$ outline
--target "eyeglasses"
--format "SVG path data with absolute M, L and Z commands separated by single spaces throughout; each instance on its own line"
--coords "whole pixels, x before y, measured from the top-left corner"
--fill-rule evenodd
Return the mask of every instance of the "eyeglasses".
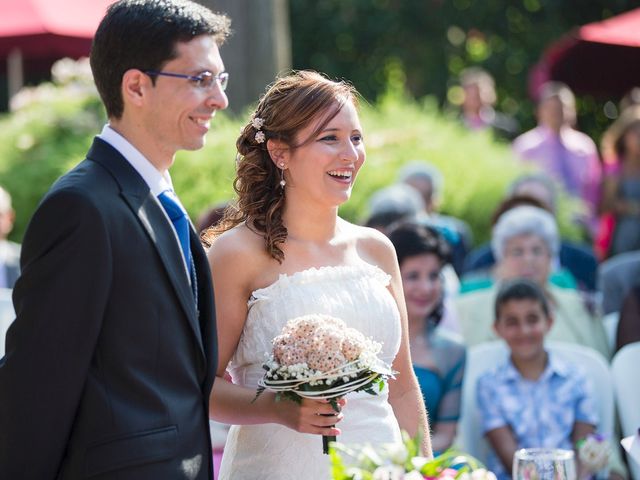
M 226 90 L 228 84 L 229 74 L 226 72 L 222 72 L 216 75 L 211 72 L 207 71 L 195 76 L 193 75 L 148 70 L 143 72 L 150 76 L 163 76 L 179 78 L 184 78 L 194 83 L 198 88 L 209 89 L 217 82 L 222 90 Z

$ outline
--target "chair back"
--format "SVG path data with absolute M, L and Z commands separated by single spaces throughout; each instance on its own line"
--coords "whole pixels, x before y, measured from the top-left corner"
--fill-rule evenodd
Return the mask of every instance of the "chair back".
M 640 384 L 638 381 L 638 374 L 636 370 L 640 364 L 640 342 L 635 342 L 625 346 L 616 353 L 613 358 L 611 364 L 611 369 L 617 406 L 622 429 L 623 436 L 627 436 L 636 435 L 640 426 Z M 640 480 L 640 463 L 627 456 L 628 462 L 632 477 L 636 480 Z
M 505 343 L 501 340 L 476 345 L 468 349 L 466 366 L 462 389 L 461 414 L 458 427 L 457 445 L 486 464 L 491 448 L 484 438 L 481 425 L 480 416 L 476 401 L 476 385 L 478 377 L 486 371 L 507 360 L 509 352 Z M 549 351 L 576 365 L 580 365 L 593 386 L 594 400 L 597 405 L 600 422 L 597 430 L 612 439 L 614 428 L 614 405 L 613 384 L 607 361 L 600 353 L 588 347 L 564 342 L 547 342 L 546 346 Z
M 640 279 L 640 251 L 634 251 L 616 255 L 605 261 L 598 266 L 597 279 L 598 289 L 602 294 L 602 309 L 604 314 L 621 310 L 624 298 L 627 294 Z

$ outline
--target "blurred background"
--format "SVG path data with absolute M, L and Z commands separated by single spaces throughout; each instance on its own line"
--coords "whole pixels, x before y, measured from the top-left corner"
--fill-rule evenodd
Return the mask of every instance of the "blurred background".
M 206 150 L 184 154 L 183 168 L 176 169 L 177 182 L 189 185 L 185 203 L 195 218 L 210 204 L 230 198 L 236 126 L 276 74 L 291 69 L 317 69 L 331 77 L 349 79 L 363 95 L 369 162 L 385 168 L 364 170 L 352 202 L 343 208 L 343 215 L 355 221 L 367 216 L 366 197 L 393 178 L 398 167 L 410 160 L 426 160 L 440 167 L 447 184 L 442 199 L 442 210 L 468 220 L 477 240 L 488 238 L 488 213 L 495 207 L 506 184 L 522 170 L 513 160 L 507 141 L 536 125 L 535 102 L 538 89 L 547 80 L 564 80 L 576 92 L 577 126 L 597 143 L 605 129 L 618 116 L 620 99 L 640 81 L 639 47 L 631 25 L 621 36 L 617 24 L 594 43 L 582 37 L 585 25 L 616 19 L 620 14 L 635 15 L 635 29 L 640 23 L 636 2 L 625 0 L 515 0 L 203 0 L 199 2 L 231 16 L 234 35 L 222 50 L 231 79 L 228 91 L 231 108 L 213 131 Z M 39 198 L 57 176 L 81 159 L 89 140 L 105 120 L 90 83 L 81 79 L 89 73 L 86 63 L 64 63 L 52 71 L 53 63 L 65 57 L 77 59 L 88 55 L 93 31 L 110 0 L 0 0 L 0 112 L 0 176 L 0 183 L 11 192 L 17 217 L 11 237 L 18 241 Z M 515 121 L 518 129 L 508 138 L 460 129 L 459 112 L 465 95 L 459 76 L 468 67 L 481 67 L 495 79 L 496 109 Z M 571 235 L 570 221 L 562 228 Z

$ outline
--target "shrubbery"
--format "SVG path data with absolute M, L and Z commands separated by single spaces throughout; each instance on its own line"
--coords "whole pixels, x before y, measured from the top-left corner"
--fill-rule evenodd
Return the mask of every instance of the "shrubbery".
M 363 104 L 361 115 L 367 149 L 367 162 L 361 171 L 351 200 L 342 207 L 341 215 L 353 221 L 365 219 L 367 200 L 372 192 L 395 181 L 398 169 L 407 161 L 423 159 L 437 165 L 442 171 L 445 181 L 442 209 L 445 213 L 463 218 L 470 223 L 477 242 L 487 240 L 489 233 L 489 220 L 507 185 L 520 171 L 511 156 L 508 146 L 493 140 L 489 134 L 469 133 L 453 119 L 442 117 L 433 101 L 417 103 L 398 94 L 388 94 L 376 105 Z M 54 80 L 57 84 L 46 84 L 26 93 L 19 100 L 24 104 L 15 112 L 0 118 L 0 183 L 12 193 L 17 219 L 12 238 L 19 241 L 39 200 L 57 177 L 82 160 L 95 134 L 99 132 L 106 117 L 94 90 L 71 74 Z M 232 183 L 235 165 L 235 143 L 241 124 L 249 117 L 248 113 L 240 118 L 232 118 L 224 112 L 218 112 L 205 148 L 195 152 L 179 152 L 172 175 L 176 190 L 194 219 L 210 205 L 233 197 Z M 564 221 L 564 233 L 571 232 Z

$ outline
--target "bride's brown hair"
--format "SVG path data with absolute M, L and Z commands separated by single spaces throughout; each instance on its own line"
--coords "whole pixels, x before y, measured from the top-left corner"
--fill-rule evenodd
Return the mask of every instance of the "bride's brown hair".
M 267 253 L 281 263 L 285 257 L 281 247 L 287 237 L 287 229 L 281 220 L 287 191 L 280 186 L 281 174 L 267 150 L 267 141 L 271 139 L 284 143 L 291 151 L 312 141 L 339 112 L 346 102 L 351 102 L 357 106 L 357 93 L 353 86 L 343 81 L 331 81 L 315 71 L 298 71 L 277 79 L 266 91 L 248 124 L 244 126 L 236 143 L 237 151 L 237 173 L 234 182 L 234 189 L 237 195 L 237 203 L 227 208 L 220 223 L 203 232 L 202 240 L 209 247 L 218 235 L 244 222 L 253 231 L 263 236 Z M 299 132 L 318 119 L 322 119 L 309 137 L 304 139 L 297 138 Z M 260 131 L 264 135 L 255 136 Z

